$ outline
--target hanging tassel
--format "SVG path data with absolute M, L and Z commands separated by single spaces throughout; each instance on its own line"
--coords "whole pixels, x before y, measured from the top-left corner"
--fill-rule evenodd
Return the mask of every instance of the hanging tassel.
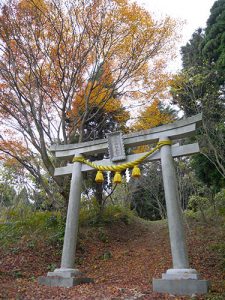
M 122 178 L 120 172 L 117 171 L 114 176 L 113 180 L 113 184 L 114 183 L 118 184 L 122 182 Z
M 101 183 L 103 183 L 104 179 L 102 171 L 98 171 L 95 178 L 95 181 L 100 184 Z
M 132 171 L 132 177 L 137 178 L 139 178 L 141 175 L 140 168 L 136 165 L 135 165 Z

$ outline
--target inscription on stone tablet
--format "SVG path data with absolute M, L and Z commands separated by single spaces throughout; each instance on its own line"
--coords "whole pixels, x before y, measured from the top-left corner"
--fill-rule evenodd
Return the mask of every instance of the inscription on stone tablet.
M 127 159 L 126 158 L 122 134 L 121 132 L 115 132 L 107 135 L 108 141 L 108 146 L 110 159 L 112 162 L 119 161 Z

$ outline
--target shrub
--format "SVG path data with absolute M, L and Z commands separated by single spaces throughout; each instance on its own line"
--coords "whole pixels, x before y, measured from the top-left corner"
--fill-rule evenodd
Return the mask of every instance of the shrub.
M 121 205 L 114 205 L 110 204 L 106 205 L 103 209 L 100 208 L 97 202 L 93 197 L 92 201 L 87 202 L 83 201 L 81 202 L 81 206 L 79 218 L 79 224 L 82 226 L 89 226 L 102 225 L 119 221 L 125 222 L 123 223 L 128 224 L 134 215 L 134 213 L 128 208 Z
M 225 189 L 223 189 L 215 195 L 215 204 L 216 208 L 218 211 L 220 215 L 225 216 Z
M 200 211 L 202 219 L 205 222 L 207 222 L 206 217 L 205 211 L 210 207 L 210 202 L 208 198 L 206 197 L 205 197 L 194 195 L 189 198 L 188 207 L 188 209 L 190 209 L 195 212 Z
M 61 216 L 60 212 L 38 211 L 34 211 L 29 207 L 24 206 L 19 208 L 11 208 L 4 211 L 1 216 L 0 231 L 0 245 L 5 246 L 15 243 L 22 238 L 28 241 L 27 245 L 30 245 L 34 243 L 34 241 L 42 240 L 57 240 L 61 238 L 64 233 L 64 221 Z
M 205 197 L 194 195 L 195 196 L 191 196 L 189 199 L 188 205 L 188 209 L 190 209 L 194 211 L 195 213 L 198 210 L 202 211 L 207 209 L 209 207 L 210 203 L 208 198 L 206 197 Z
M 0 225 L 0 245 L 3 247 L 16 244 L 22 239 L 26 244 L 28 248 L 35 248 L 37 242 L 42 241 L 52 245 L 62 245 L 64 237 L 65 225 L 66 221 L 62 216 L 60 212 L 40 211 L 34 211 L 30 206 L 28 207 L 24 206 L 19 208 L 11 208 L 6 210 L 1 214 Z M 128 224 L 133 216 L 133 212 L 131 212 L 129 208 L 126 208 L 120 205 L 108 205 L 101 211 L 95 200 L 87 205 L 87 203 L 82 203 L 80 212 L 79 221 L 79 226 L 103 226 L 110 223 L 121 221 Z M 101 235 L 102 240 L 107 241 L 107 237 Z

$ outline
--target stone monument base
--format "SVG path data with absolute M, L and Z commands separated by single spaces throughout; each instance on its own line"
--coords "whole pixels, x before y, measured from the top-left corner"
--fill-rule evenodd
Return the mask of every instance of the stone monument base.
M 64 287 L 71 287 L 84 283 L 92 283 L 93 279 L 85 277 L 83 273 L 82 273 L 77 269 L 55 269 L 54 272 L 48 272 L 47 276 L 42 276 L 38 278 L 38 283 L 41 285 L 53 286 Z
M 153 279 L 153 291 L 156 292 L 164 293 L 168 293 L 176 295 L 187 295 L 191 296 L 194 294 L 206 294 L 209 290 L 210 283 L 206 280 L 200 280 L 198 277 L 197 271 L 193 269 L 170 269 L 164 274 L 162 274 L 162 279 Z

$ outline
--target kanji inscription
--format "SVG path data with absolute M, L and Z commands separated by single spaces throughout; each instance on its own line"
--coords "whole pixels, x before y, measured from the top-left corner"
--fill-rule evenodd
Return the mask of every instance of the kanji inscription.
M 112 162 L 119 161 L 127 159 L 126 158 L 122 134 L 121 132 L 114 132 L 107 135 L 108 141 L 108 146 L 110 159 Z

